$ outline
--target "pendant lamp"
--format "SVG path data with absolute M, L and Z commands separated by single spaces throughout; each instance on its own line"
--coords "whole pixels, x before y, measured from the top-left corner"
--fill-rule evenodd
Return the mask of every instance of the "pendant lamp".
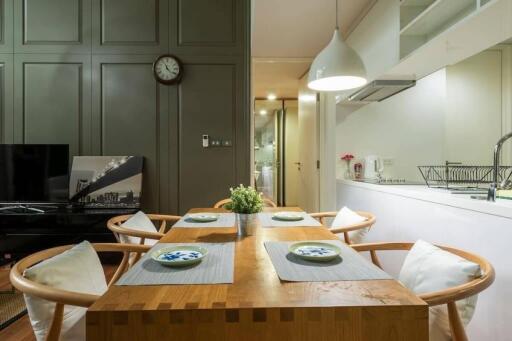
M 320 91 L 338 91 L 347 90 L 363 86 L 367 83 L 366 69 L 363 62 L 357 52 L 344 42 L 339 31 L 338 22 L 338 2 L 336 1 L 336 27 L 332 38 L 330 42 L 316 57 L 311 65 L 308 77 L 308 87 L 313 90 Z

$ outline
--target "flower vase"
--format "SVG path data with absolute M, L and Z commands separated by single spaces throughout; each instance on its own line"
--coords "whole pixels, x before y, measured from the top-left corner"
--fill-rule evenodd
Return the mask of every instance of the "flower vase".
M 353 178 L 350 165 L 351 164 L 351 160 L 345 160 L 346 162 L 346 168 L 344 176 L 345 179 L 353 179 Z
M 250 236 L 253 235 L 254 229 L 256 228 L 257 224 L 257 214 L 248 214 L 236 213 L 236 218 L 237 236 L 240 237 Z

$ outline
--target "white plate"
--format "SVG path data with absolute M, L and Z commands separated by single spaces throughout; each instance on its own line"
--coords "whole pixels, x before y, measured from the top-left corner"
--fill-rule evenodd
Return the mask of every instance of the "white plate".
M 208 253 L 207 249 L 197 246 L 171 246 L 162 248 L 156 251 L 151 254 L 151 258 L 156 261 L 163 265 L 170 266 L 186 266 L 195 264 L 200 262 Z
M 278 212 L 273 215 L 273 219 L 277 220 L 286 221 L 299 221 L 304 219 L 304 217 L 303 213 L 297 212 Z
M 193 213 L 195 214 L 190 214 L 186 217 L 196 222 L 210 222 L 217 221 L 219 217 L 217 214 L 209 213 Z

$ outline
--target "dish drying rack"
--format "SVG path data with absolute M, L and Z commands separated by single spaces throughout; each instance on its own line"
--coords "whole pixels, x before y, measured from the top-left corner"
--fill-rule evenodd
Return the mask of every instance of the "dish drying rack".
M 478 185 L 493 183 L 493 166 L 480 166 L 458 165 L 448 165 L 436 166 L 417 166 L 428 187 L 436 188 L 457 189 L 462 187 L 469 188 L 478 188 Z M 504 180 L 510 180 L 512 173 L 512 166 L 502 166 L 499 168 L 498 183 L 500 183 Z

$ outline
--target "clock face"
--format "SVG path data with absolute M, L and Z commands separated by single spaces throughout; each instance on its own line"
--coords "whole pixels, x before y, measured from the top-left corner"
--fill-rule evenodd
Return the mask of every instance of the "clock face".
M 161 83 L 166 84 L 172 84 L 178 82 L 181 78 L 182 73 L 182 69 L 181 64 L 177 58 L 171 55 L 163 55 L 158 58 L 155 62 L 153 66 L 155 78 Z

